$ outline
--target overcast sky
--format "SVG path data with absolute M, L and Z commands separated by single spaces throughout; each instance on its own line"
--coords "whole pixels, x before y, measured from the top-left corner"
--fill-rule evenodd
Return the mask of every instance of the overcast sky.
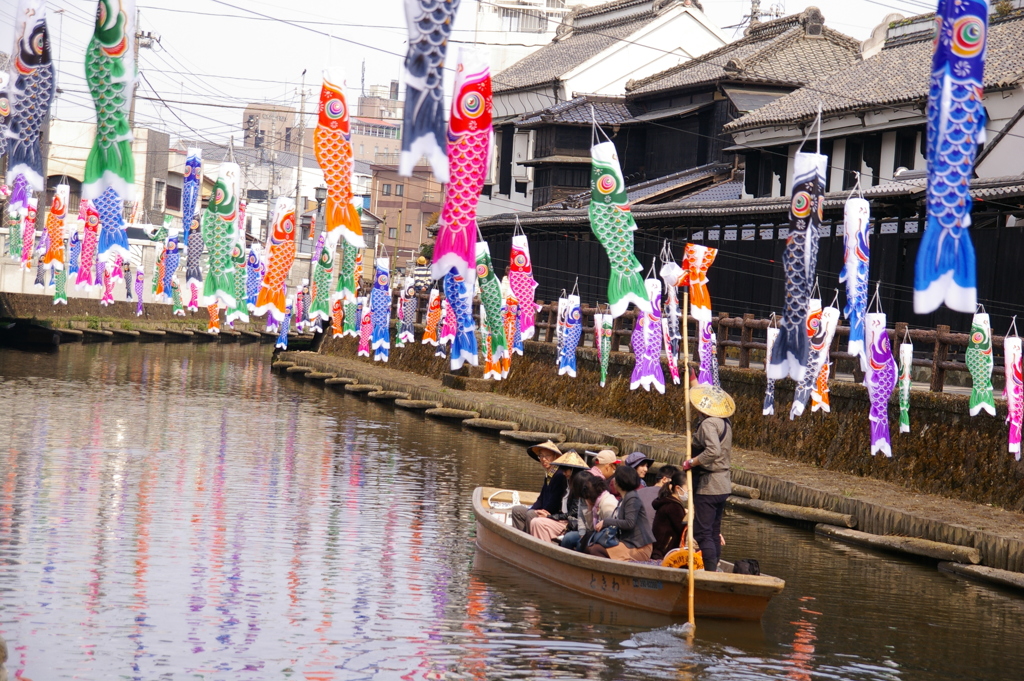
M 146 78 L 140 81 L 136 123 L 203 140 L 222 142 L 232 133 L 240 144 L 242 108 L 246 102 L 270 102 L 297 106 L 300 75 L 305 68 L 311 110 L 318 95 L 322 70 L 330 64 L 345 71 L 351 98 L 357 93 L 362 65 L 365 60 L 366 85 L 385 84 L 400 77 L 406 37 L 403 0 L 137 0 L 141 30 L 159 33 L 162 40 L 152 50 L 140 49 L 140 69 Z M 57 83 L 62 90 L 54 113 L 64 120 L 93 121 L 91 100 L 84 81 L 83 54 L 92 32 L 96 0 L 56 0 L 48 3 L 50 35 L 59 70 Z M 822 0 L 818 3 L 830 27 L 863 40 L 888 13 L 899 12 L 908 16 L 935 8 L 922 0 Z M 704 10 L 714 24 L 724 28 L 741 22 L 749 12 L 750 0 L 703 0 Z M 471 40 L 477 0 L 463 0 L 456 22 L 455 40 Z M 12 18 L 17 0 L 0 1 L 0 50 L 9 51 L 13 41 Z M 785 6 L 785 13 L 800 12 L 806 5 Z M 727 37 L 741 37 L 741 31 L 725 29 Z M 771 0 L 762 0 L 762 12 L 772 6 Z M 299 27 L 282 21 L 304 22 Z

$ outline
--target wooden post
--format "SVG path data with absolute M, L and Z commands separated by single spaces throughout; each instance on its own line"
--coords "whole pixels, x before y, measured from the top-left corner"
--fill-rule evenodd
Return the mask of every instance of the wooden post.
M 931 392 L 943 392 L 944 384 L 945 370 L 939 365 L 947 360 L 948 352 L 948 344 L 940 337 L 949 333 L 950 327 L 947 325 L 936 325 L 936 339 L 933 353 L 932 370 L 932 374 L 930 388 Z
M 739 366 L 742 368 L 749 368 L 750 352 L 749 344 L 753 342 L 753 329 L 746 323 L 754 320 L 754 313 L 745 313 L 743 316 L 743 326 L 741 330 L 741 347 L 739 353 Z
M 546 342 L 550 343 L 554 342 L 557 331 L 558 323 L 558 306 L 557 301 L 552 301 L 552 308 L 548 312 L 548 325 L 546 335 Z
M 619 321 L 623 318 L 621 316 L 613 319 L 611 342 L 611 352 L 617 352 L 621 350 L 620 341 L 620 337 L 618 333 L 621 325 Z
M 688 570 L 688 620 L 691 629 L 688 635 L 692 636 L 695 631 L 694 596 L 694 557 L 695 549 L 693 540 L 694 512 L 693 479 L 692 469 L 687 468 L 686 479 L 688 499 L 687 510 L 689 521 L 687 528 Z M 692 459 L 691 428 L 690 389 L 689 371 L 688 318 L 689 309 L 688 290 L 683 293 L 683 302 L 682 319 L 684 323 L 682 333 L 683 337 L 684 369 L 683 375 L 684 393 L 686 441 L 686 462 Z
M 718 316 L 719 322 L 717 333 L 717 360 L 720 367 L 725 365 L 726 353 L 726 347 L 723 341 L 728 340 L 729 334 L 729 328 L 721 322 L 729 318 L 729 313 L 720 312 Z

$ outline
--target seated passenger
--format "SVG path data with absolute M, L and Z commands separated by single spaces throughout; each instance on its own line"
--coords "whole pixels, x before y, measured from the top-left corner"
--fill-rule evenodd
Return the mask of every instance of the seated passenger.
M 672 550 L 680 547 L 685 541 L 685 533 L 687 529 L 686 514 L 687 506 L 686 473 L 678 470 L 673 476 L 669 484 L 661 488 L 659 496 L 653 503 L 655 514 L 653 522 L 653 534 L 655 539 L 651 556 L 652 560 L 661 560 Z
M 569 485 L 571 494 L 568 506 L 569 510 L 566 529 L 560 543 L 562 547 L 574 550 L 580 550 L 580 543 L 582 539 L 592 528 L 590 517 L 590 508 L 584 496 L 587 484 L 596 478 L 587 470 L 582 470 L 573 475 Z M 575 502 L 575 514 L 571 513 Z
M 655 512 L 652 503 L 659 495 L 664 485 L 668 484 L 675 473 L 680 470 L 678 467 L 666 464 L 658 469 L 655 474 L 656 483 L 649 487 L 643 487 L 637 491 L 644 504 L 648 519 L 653 523 Z
M 556 474 L 557 469 L 552 464 L 554 460 L 561 456 L 561 452 L 553 442 L 549 441 L 529 447 L 527 451 L 531 457 L 540 462 L 545 472 L 545 479 L 539 495 L 533 505 L 528 508 L 521 505 L 514 506 L 511 511 L 512 523 L 515 528 L 524 532 L 528 531 L 529 523 L 536 517 L 547 517 L 560 511 L 567 484 L 565 476 Z
M 610 450 L 602 450 L 593 457 L 592 462 L 591 474 L 600 478 L 607 480 L 611 478 L 618 464 L 621 463 L 614 452 Z
M 590 554 L 625 561 L 645 561 L 650 559 L 654 540 L 642 501 L 636 491 L 640 485 L 640 480 L 634 468 L 627 466 L 620 466 L 614 473 L 616 485 L 623 494 L 621 502 L 611 517 L 595 523 L 595 532 L 599 532 L 606 527 L 617 527 L 617 545 L 606 547 L 594 542 L 586 549 Z
M 626 465 L 634 468 L 637 472 L 641 482 L 641 489 L 647 487 L 645 480 L 647 474 L 650 466 L 654 461 L 641 452 L 633 452 L 626 457 L 623 462 Z
M 572 480 L 574 475 L 586 471 L 587 465 L 575 451 L 569 451 L 552 462 L 552 467 L 558 469 L 556 475 L 562 474 L 566 480 L 565 492 L 561 500 L 561 505 L 558 511 L 547 517 L 542 516 L 533 518 L 529 524 L 529 530 L 532 535 L 545 541 L 550 541 L 564 534 L 571 522 L 574 530 L 579 501 L 577 496 L 573 494 Z

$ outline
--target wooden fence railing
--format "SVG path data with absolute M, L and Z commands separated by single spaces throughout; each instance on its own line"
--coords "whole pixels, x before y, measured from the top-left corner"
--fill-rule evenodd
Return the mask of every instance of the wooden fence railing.
M 930 368 L 930 391 L 944 392 L 948 372 L 970 372 L 962 357 L 969 341 L 969 333 L 951 333 L 948 326 L 940 325 L 933 329 L 909 329 L 905 322 L 898 322 L 887 331 L 895 354 L 904 337 L 909 337 L 915 348 L 913 366 Z M 717 350 L 719 363 L 725 365 L 729 348 L 736 348 L 735 358 L 742 369 L 751 367 L 751 350 L 766 351 L 766 330 L 772 322 L 767 319 L 756 319 L 753 314 L 745 314 L 741 317 L 720 313 L 711 321 L 717 337 Z M 540 308 L 536 316 L 534 341 L 553 343 L 556 337 L 558 304 L 536 301 Z M 835 360 L 850 360 L 854 380 L 861 382 L 863 377 L 855 357 L 844 350 L 848 343 L 850 326 L 839 325 L 830 348 L 830 358 L 833 362 L 833 377 L 835 372 Z M 631 352 L 629 342 L 635 322 L 636 311 L 631 309 L 613 321 L 612 352 Z M 585 305 L 581 308 L 583 323 L 582 345 L 594 346 L 594 315 L 601 311 L 597 308 Z M 993 335 L 994 376 L 1004 376 L 1002 352 L 1004 337 Z M 425 319 L 428 295 L 421 292 L 418 320 Z M 691 343 L 695 342 L 696 333 L 690 333 Z M 478 302 L 474 307 L 474 314 L 478 316 Z M 689 322 L 696 326 L 696 321 L 691 315 Z

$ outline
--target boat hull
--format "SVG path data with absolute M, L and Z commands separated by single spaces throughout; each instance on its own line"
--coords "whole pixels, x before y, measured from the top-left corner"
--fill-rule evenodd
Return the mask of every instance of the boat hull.
M 493 514 L 486 500 L 496 489 L 476 488 L 473 499 L 477 533 L 476 540 L 479 549 L 526 572 L 580 594 L 629 607 L 681 618 L 687 617 L 688 588 L 687 571 L 644 564 L 614 561 L 564 549 L 514 529 Z M 742 620 L 759 620 L 772 597 L 784 588 L 783 580 L 765 575 L 754 576 L 698 571 L 695 575 L 695 616 Z

